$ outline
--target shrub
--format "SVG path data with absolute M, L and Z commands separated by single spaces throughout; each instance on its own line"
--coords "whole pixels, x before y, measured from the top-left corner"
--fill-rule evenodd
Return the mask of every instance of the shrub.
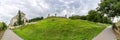
M 80 16 L 80 19 L 85 20 L 86 20 L 87 16 Z
M 0 25 L 0 30 L 4 30 L 7 29 L 7 25 L 3 22 L 1 22 Z
M 3 22 L 2 21 L 4 31 L 6 28 L 7 30 L 7 25 Z
M 43 19 L 43 17 L 35 17 L 37 18 L 30 19 L 29 22 L 33 22 L 38 21 Z
M 80 16 L 78 15 L 74 15 L 70 17 L 68 18 L 70 19 L 80 19 Z
M 112 24 L 112 22 L 109 18 L 105 17 L 104 16 L 101 22 L 101 23 L 105 23 Z

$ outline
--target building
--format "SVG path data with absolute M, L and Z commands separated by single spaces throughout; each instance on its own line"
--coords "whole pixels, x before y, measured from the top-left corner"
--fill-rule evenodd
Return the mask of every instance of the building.
M 21 22 L 22 20 L 23 24 L 26 24 L 27 20 L 27 18 L 26 18 L 24 13 L 19 10 L 17 15 L 13 17 L 10 21 L 9 28 L 16 28 L 14 27 L 18 26 L 18 22 L 19 14 L 20 12 L 21 18 Z

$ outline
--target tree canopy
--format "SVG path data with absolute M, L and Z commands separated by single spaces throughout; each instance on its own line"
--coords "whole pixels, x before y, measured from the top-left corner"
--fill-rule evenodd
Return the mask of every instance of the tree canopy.
M 109 18 L 114 18 L 116 16 L 120 16 L 120 0 L 101 0 L 101 4 L 100 2 L 98 9 L 97 9 L 100 13 L 101 11 L 101 14 L 105 15 L 106 13 Z

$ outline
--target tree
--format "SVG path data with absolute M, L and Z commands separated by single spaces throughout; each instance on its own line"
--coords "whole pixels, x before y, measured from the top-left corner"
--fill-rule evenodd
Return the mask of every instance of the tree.
M 100 19 L 101 21 L 100 16 L 101 16 L 98 12 L 94 10 L 90 10 L 88 13 L 87 18 L 87 20 L 95 22 L 98 22 Z M 99 20 L 97 20 L 97 19 L 98 19 Z
M 7 30 L 7 25 L 3 22 L 2 21 L 4 31 L 6 28 Z
M 103 23 L 107 23 L 111 24 L 112 23 L 110 19 L 106 17 L 103 17 L 102 21 L 103 20 L 102 24 Z
M 30 19 L 29 22 L 33 22 L 38 21 L 43 19 L 45 17 L 35 17 L 37 18 Z
M 80 19 L 85 20 L 86 20 L 87 16 L 80 16 Z
M 120 0 L 102 0 L 100 4 L 99 5 L 98 9 L 97 9 L 102 15 L 106 15 L 105 14 L 109 17 L 107 18 L 114 19 L 114 17 L 119 16 L 120 16 Z
M 68 18 L 72 19 L 80 19 L 80 16 L 78 15 L 74 15 Z
M 0 30 L 4 30 L 7 29 L 7 25 L 3 22 L 0 22 Z
M 111 20 L 107 17 L 106 17 L 97 11 L 93 10 L 91 10 L 88 12 L 87 19 L 89 21 L 97 22 L 104 23 L 111 23 Z
M 22 18 L 21 13 L 22 12 L 18 11 L 18 25 L 22 25 L 23 21 L 22 23 Z

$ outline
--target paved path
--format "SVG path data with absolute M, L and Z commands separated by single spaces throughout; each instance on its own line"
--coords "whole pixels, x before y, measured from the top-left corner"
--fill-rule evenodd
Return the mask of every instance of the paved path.
M 7 29 L 4 34 L 1 40 L 24 40 L 22 39 L 13 32 L 12 30 L 8 29 Z
M 116 38 L 111 26 L 108 27 L 102 31 L 99 35 L 92 39 L 95 40 L 116 40 Z

